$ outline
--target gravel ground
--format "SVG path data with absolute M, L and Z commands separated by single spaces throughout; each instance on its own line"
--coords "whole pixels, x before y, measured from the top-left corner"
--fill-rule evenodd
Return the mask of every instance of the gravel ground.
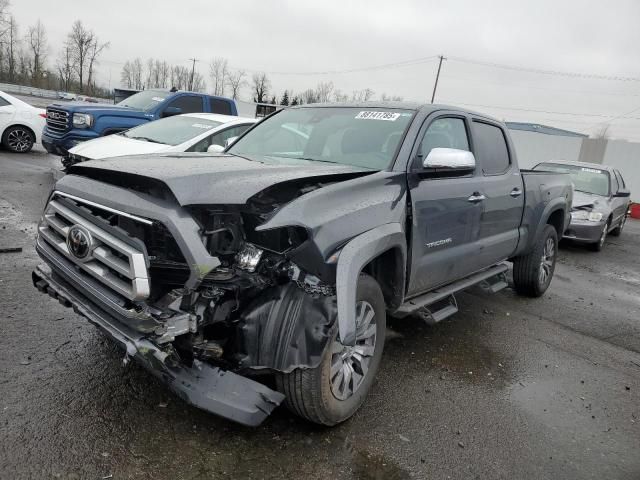
M 310 425 L 280 408 L 258 429 L 244 428 L 188 406 L 134 364 L 122 368 L 122 354 L 90 324 L 31 287 L 30 272 L 39 262 L 32 246 L 41 209 L 52 184 L 51 168 L 59 161 L 40 150 L 24 156 L 0 152 L 0 247 L 23 247 L 22 252 L 0 254 L 0 479 L 151 479 L 270 478 L 347 479 L 462 478 L 640 479 L 640 222 L 629 220 L 621 237 L 611 237 L 603 251 L 597 254 L 577 245 L 564 245 L 552 286 L 543 298 L 534 300 L 517 297 L 510 288 L 490 297 L 473 290 L 459 296 L 460 313 L 432 328 L 413 318 L 392 322 L 381 371 L 365 405 L 352 420 L 331 430 Z

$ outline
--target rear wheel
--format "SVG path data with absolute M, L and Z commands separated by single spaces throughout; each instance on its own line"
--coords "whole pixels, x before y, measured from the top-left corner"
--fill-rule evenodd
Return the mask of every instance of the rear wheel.
M 558 238 L 557 233 L 554 227 L 550 225 L 546 225 L 540 237 L 531 252 L 527 255 L 515 258 L 513 262 L 513 277 L 515 289 L 519 294 L 534 297 L 539 297 L 546 291 L 549 286 L 555 270 L 558 246 Z
M 16 153 L 26 153 L 31 150 L 35 142 L 35 135 L 28 128 L 21 126 L 13 126 L 6 130 L 2 138 L 2 145 L 10 151 Z
M 603 227 L 598 241 L 590 244 L 590 248 L 594 251 L 601 251 L 604 247 L 610 224 L 610 220 L 608 220 Z
M 292 412 L 312 422 L 330 426 L 335 425 L 350 418 L 362 404 L 373 382 L 380 363 L 383 349 L 386 325 L 386 309 L 384 299 L 378 283 L 370 276 L 362 274 L 358 280 L 356 302 L 356 341 L 354 346 L 344 346 L 336 335 L 327 348 L 319 366 L 313 369 L 297 369 L 288 374 L 280 374 L 276 377 L 277 387 L 286 396 L 285 403 Z

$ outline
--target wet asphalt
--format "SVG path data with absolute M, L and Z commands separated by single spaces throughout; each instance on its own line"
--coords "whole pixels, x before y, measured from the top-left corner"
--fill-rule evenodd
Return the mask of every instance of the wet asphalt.
M 595 253 L 576 245 L 563 245 L 552 287 L 542 299 L 521 299 L 510 288 L 490 297 L 475 289 L 459 296 L 460 313 L 432 328 L 415 318 L 390 322 L 390 332 L 378 378 L 363 408 L 350 421 L 331 429 L 307 424 L 280 407 L 259 429 L 244 428 L 186 405 L 134 363 L 123 368 L 121 352 L 88 323 L 32 287 L 30 272 L 39 262 L 33 248 L 36 225 L 52 182 L 51 168 L 58 160 L 40 150 L 27 155 L 15 155 L 0 150 L 0 248 L 23 247 L 23 252 L 0 253 L 0 479 L 274 479 L 285 478 L 326 479 L 457 479 L 462 478 L 549 479 L 640 479 L 640 221 L 629 221 L 621 237 L 610 237 L 603 252 Z

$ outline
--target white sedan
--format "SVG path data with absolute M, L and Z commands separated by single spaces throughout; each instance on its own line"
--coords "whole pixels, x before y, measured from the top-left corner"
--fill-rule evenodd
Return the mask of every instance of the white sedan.
M 228 140 L 240 135 L 255 123 L 256 119 L 205 113 L 192 113 L 174 116 L 143 124 L 126 131 L 81 143 L 70 150 L 67 156 L 61 160 L 65 167 L 83 161 L 129 155 L 174 152 L 219 152 L 223 150 Z
M 35 143 L 40 143 L 41 134 L 46 122 L 46 110 L 34 107 L 25 102 L 6 93 L 0 91 L 0 123 L 1 141 L 3 146 L 10 151 L 17 153 L 25 153 L 30 151 Z

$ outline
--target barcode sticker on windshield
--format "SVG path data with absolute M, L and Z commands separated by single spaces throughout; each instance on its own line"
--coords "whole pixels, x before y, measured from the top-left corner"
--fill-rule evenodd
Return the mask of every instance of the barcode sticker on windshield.
M 209 129 L 213 128 L 213 125 L 204 124 L 200 123 L 195 123 L 191 125 L 193 126 L 191 127 L 205 129 Z
M 361 111 L 356 115 L 355 119 L 368 119 L 375 120 L 396 121 L 400 117 L 399 113 L 386 112 L 374 111 Z
M 580 169 L 582 170 L 582 171 L 591 173 L 595 173 L 599 174 L 603 172 L 600 170 L 590 168 L 586 168 L 584 167 Z
M 152 97 L 152 100 L 157 102 L 161 102 L 164 101 L 164 98 L 160 97 Z

